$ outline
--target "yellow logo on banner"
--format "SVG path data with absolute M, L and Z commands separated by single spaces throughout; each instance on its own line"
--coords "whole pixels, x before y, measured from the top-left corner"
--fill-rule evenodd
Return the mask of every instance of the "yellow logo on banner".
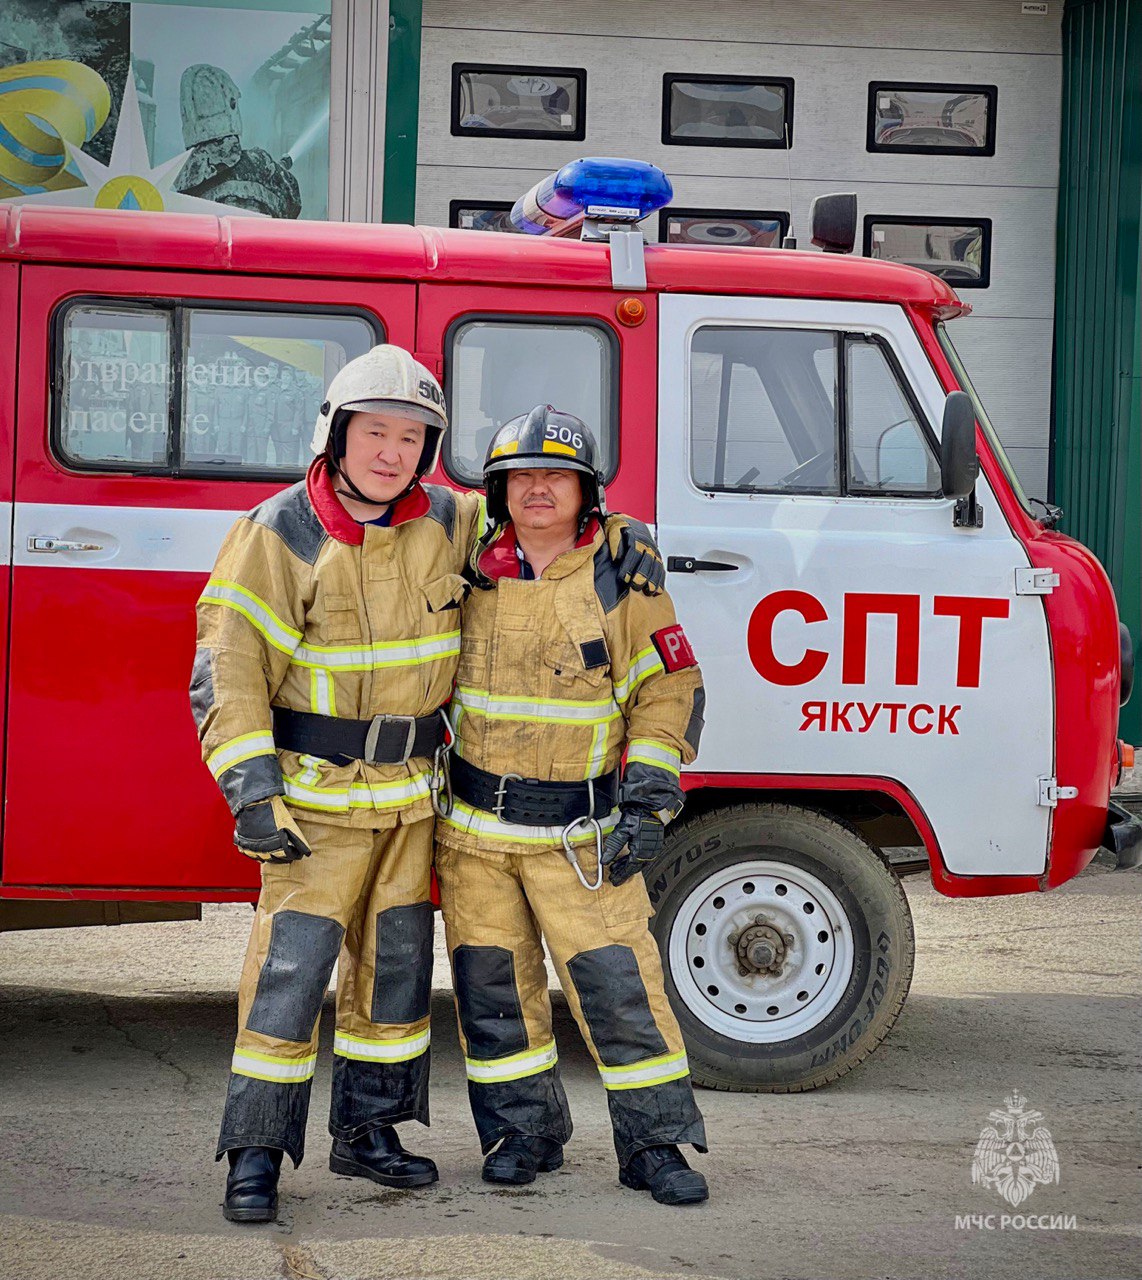
M 120 175 L 112 178 L 101 187 L 95 196 L 94 205 L 98 208 L 127 209 L 151 211 L 163 211 L 164 205 L 162 195 L 151 183 L 136 175 Z

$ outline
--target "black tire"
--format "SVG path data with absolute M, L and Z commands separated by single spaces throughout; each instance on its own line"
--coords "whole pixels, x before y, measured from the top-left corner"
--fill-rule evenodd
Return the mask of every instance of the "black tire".
M 866 1058 L 887 1035 L 903 1007 L 914 967 L 914 933 L 907 899 L 888 861 L 855 829 L 834 816 L 799 806 L 757 803 L 726 807 L 681 822 L 669 830 L 663 855 L 645 875 L 655 915 L 650 923 L 662 956 L 668 996 L 681 1025 L 694 1083 L 721 1090 L 782 1093 L 813 1090 L 841 1077 Z M 818 1024 L 787 1040 L 765 1043 L 733 1038 L 705 1022 L 681 997 L 670 967 L 669 941 L 680 908 L 693 890 L 716 872 L 756 859 L 790 864 L 816 877 L 841 903 L 853 935 L 853 965 L 846 987 Z

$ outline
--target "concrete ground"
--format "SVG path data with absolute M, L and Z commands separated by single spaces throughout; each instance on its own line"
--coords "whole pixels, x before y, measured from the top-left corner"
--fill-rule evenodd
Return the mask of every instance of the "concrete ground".
M 250 914 L 248 906 L 207 907 L 203 922 L 0 935 L 0 1274 L 7 1280 L 166 1280 L 363 1280 L 462 1277 L 478 1280 L 643 1280 L 647 1278 L 876 1277 L 1135 1277 L 1142 1273 L 1142 1136 L 1138 1122 L 1141 875 L 1095 869 L 1050 895 L 956 902 L 940 898 L 921 877 L 906 881 L 918 931 L 914 988 L 895 1031 L 862 1067 L 824 1091 L 792 1097 L 701 1092 L 712 1150 L 696 1160 L 709 1177 L 713 1198 L 703 1208 L 667 1209 L 617 1185 L 602 1088 L 563 1003 L 557 1004 L 557 1035 L 577 1130 L 564 1169 L 520 1190 L 482 1185 L 448 992 L 434 996 L 433 1127 L 403 1130 L 407 1143 L 439 1161 L 441 1184 L 420 1192 L 397 1192 L 330 1174 L 326 1166 L 327 1057 L 316 1081 L 306 1163 L 284 1175 L 282 1221 L 271 1227 L 232 1227 L 219 1214 L 224 1172 L 212 1159 L 235 1016 L 234 989 Z M 1074 1216 L 1071 1229 L 1003 1229 L 999 1215 L 1014 1212 L 993 1192 L 971 1184 L 971 1155 L 989 1113 L 1016 1087 L 1043 1116 L 1060 1158 L 1059 1184 L 1038 1187 L 1019 1213 Z M 993 1226 L 956 1227 L 957 1215 L 990 1215 Z

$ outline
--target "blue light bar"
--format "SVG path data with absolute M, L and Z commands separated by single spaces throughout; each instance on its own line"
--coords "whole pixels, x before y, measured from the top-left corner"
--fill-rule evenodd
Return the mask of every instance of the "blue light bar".
M 663 171 L 656 166 L 642 161 L 620 158 L 592 157 L 573 161 L 542 180 L 516 202 L 510 214 L 511 221 L 517 230 L 532 235 L 564 236 L 576 230 L 586 218 L 599 218 L 609 222 L 636 223 L 669 203 L 673 197 L 672 185 Z

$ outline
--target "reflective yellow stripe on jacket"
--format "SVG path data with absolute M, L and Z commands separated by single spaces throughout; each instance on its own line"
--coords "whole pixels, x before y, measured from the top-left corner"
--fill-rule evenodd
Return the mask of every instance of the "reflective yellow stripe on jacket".
M 219 605 L 239 613 L 274 647 L 284 653 L 292 655 L 302 640 L 301 633 L 285 624 L 269 606 L 254 593 L 236 583 L 218 579 L 210 579 L 198 603 Z
M 208 757 L 206 763 L 216 780 L 229 768 L 260 755 L 276 755 L 276 749 L 272 733 L 259 731 L 241 735 L 222 744 Z
M 550 698 L 513 698 L 489 695 L 486 691 L 457 686 L 453 700 L 466 714 L 479 714 L 491 719 L 590 726 L 610 723 L 621 717 L 621 711 L 613 698 L 590 701 L 563 700 Z
M 676 777 L 680 777 L 681 755 L 677 749 L 648 739 L 632 739 L 629 745 L 626 758 L 628 765 L 632 763 L 643 763 L 666 770 Z

